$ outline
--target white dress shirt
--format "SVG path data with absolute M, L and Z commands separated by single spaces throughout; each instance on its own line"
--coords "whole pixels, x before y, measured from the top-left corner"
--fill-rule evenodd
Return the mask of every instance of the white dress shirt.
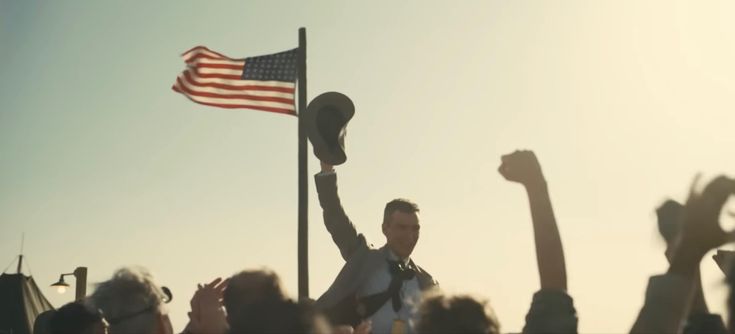
M 413 333 L 413 319 L 419 303 L 422 292 L 419 286 L 418 279 L 415 277 L 410 280 L 403 281 L 400 291 L 402 306 L 398 312 L 395 312 L 390 299 L 373 314 L 370 319 L 372 323 L 372 333 L 376 334 L 391 333 L 394 320 L 399 319 L 403 321 L 406 325 L 406 333 Z M 388 260 L 383 269 L 375 272 L 367 279 L 365 284 L 357 290 L 358 298 L 383 292 L 389 287 L 392 277 L 389 267 Z M 389 259 L 393 261 L 399 261 L 397 256 L 389 250 Z M 408 265 L 410 258 L 402 260 L 404 264 Z

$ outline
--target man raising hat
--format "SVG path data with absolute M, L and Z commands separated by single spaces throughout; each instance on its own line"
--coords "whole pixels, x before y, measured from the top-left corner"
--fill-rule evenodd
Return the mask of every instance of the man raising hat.
M 344 147 L 344 128 L 354 112 L 354 107 L 347 97 L 338 93 L 324 93 L 311 102 L 308 108 L 308 118 L 309 136 L 317 156 L 321 161 L 321 172 L 315 175 L 315 182 L 326 228 L 332 237 L 346 263 L 330 287 L 316 302 L 316 306 L 323 309 L 333 323 L 355 325 L 366 320 L 371 321 L 373 333 L 413 333 L 412 319 L 416 306 L 423 291 L 436 286 L 437 282 L 424 270 L 413 262 L 410 257 L 419 239 L 419 207 L 414 203 L 404 199 L 395 199 L 386 204 L 381 228 L 387 243 L 378 250 L 367 242 L 363 234 L 359 234 L 343 209 L 337 190 L 337 177 L 332 164 L 339 164 L 345 162 Z

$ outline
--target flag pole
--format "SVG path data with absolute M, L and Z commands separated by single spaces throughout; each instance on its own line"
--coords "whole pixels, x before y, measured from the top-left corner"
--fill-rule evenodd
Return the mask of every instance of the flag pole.
M 308 262 L 308 200 L 307 157 L 307 139 L 304 119 L 303 115 L 306 110 L 306 33 L 305 28 L 301 27 L 299 31 L 298 74 L 298 295 L 299 299 L 309 298 Z

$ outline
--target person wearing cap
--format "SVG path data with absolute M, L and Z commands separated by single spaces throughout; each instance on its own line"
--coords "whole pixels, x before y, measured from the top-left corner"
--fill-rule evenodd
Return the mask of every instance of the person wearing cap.
M 309 104 L 306 117 L 307 131 L 315 153 L 321 162 L 321 172 L 314 176 L 325 225 L 346 262 L 333 283 L 316 301 L 316 306 L 325 312 L 334 325 L 347 324 L 353 326 L 365 321 L 371 322 L 373 333 L 412 333 L 415 310 L 423 291 L 436 287 L 437 283 L 430 274 L 416 264 L 410 257 L 419 239 L 419 208 L 415 203 L 404 199 L 395 199 L 386 204 L 381 228 L 386 238 L 385 246 L 374 248 L 356 228 L 343 209 L 337 190 L 337 177 L 333 166 L 344 163 L 346 159 L 344 148 L 345 126 L 354 114 L 354 106 L 349 98 L 339 93 L 331 92 L 320 95 Z

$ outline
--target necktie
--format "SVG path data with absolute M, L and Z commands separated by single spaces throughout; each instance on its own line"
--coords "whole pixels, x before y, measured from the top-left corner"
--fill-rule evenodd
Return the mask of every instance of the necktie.
M 402 262 L 389 260 L 389 269 L 391 273 L 392 277 L 391 283 L 387 292 L 389 292 L 392 299 L 392 305 L 395 312 L 397 312 L 401 309 L 402 305 L 400 293 L 401 288 L 403 284 L 403 281 L 407 281 L 413 279 L 415 276 L 415 271 L 407 265 Z
M 400 293 L 401 288 L 404 281 L 413 279 L 415 276 L 415 270 L 406 265 L 401 262 L 388 260 L 389 270 L 391 276 L 391 280 L 388 288 L 383 292 L 363 297 L 360 300 L 358 308 L 358 312 L 364 319 L 371 316 L 390 299 L 392 302 L 393 311 L 397 312 L 401 309 L 402 303 Z

